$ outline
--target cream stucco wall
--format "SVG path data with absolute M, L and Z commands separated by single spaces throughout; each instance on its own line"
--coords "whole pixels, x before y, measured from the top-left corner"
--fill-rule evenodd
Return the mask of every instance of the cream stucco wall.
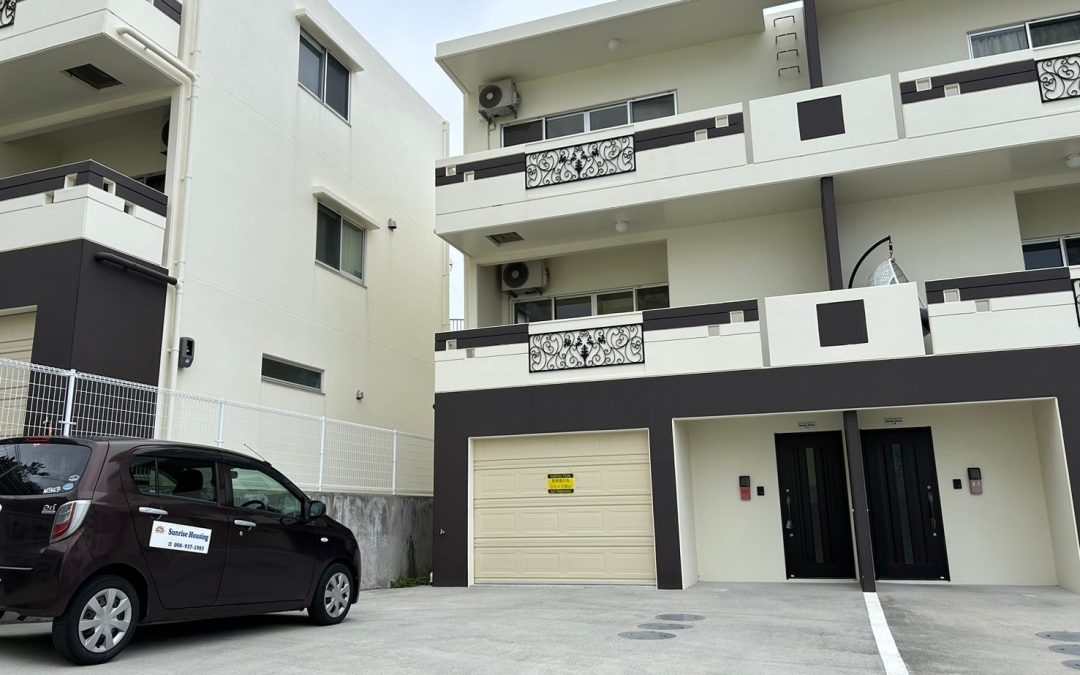
M 1024 240 L 1058 236 L 1080 234 L 1080 213 L 1076 207 L 1080 202 L 1080 186 L 1072 186 L 1057 189 L 1020 193 L 1016 195 L 1016 204 L 1021 235 Z
M 1077 537 L 1077 528 L 1069 475 L 1065 457 L 1059 408 L 1056 400 L 1032 402 L 1035 430 L 1038 441 L 1040 465 L 1045 492 L 1050 531 L 1052 538 L 1053 556 L 1059 585 L 1080 594 L 1080 548 Z
M 969 55 L 967 33 L 1032 19 L 1077 11 L 1076 3 L 1069 0 L 1029 0 L 1021 3 L 1010 0 L 901 0 L 858 11 L 820 17 L 819 27 L 823 76 L 827 85 L 967 59 Z
M 861 429 L 885 428 L 884 418 L 903 418 L 902 427 L 931 427 L 951 582 L 961 584 L 1056 585 L 1057 581 L 1038 442 L 1031 404 L 1015 403 L 880 410 L 859 412 Z M 973 495 L 968 491 L 967 467 L 981 467 L 985 494 Z M 963 490 L 952 489 L 953 478 L 962 479 Z
M 299 25 L 292 0 L 249 2 L 201 3 L 198 43 L 199 94 L 191 143 L 192 176 L 183 312 L 179 333 L 197 339 L 196 363 L 179 374 L 179 389 L 424 434 L 431 433 L 433 385 L 432 335 L 445 324 L 446 246 L 433 235 L 434 193 L 430 172 L 443 147 L 442 122 L 436 113 L 325 0 L 306 2 L 306 11 L 329 30 L 347 55 L 364 69 L 351 77 L 351 121 L 344 121 L 296 83 Z M 315 264 L 316 186 L 327 188 L 371 217 L 366 242 L 364 285 Z M 261 382 L 261 358 L 264 353 L 324 370 L 324 395 Z M 386 227 L 390 217 L 398 223 L 395 231 Z

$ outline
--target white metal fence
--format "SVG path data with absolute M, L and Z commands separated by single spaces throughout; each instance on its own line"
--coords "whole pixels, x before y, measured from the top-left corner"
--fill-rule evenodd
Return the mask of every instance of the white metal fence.
M 109 437 L 153 438 L 221 447 L 265 458 L 305 490 L 319 490 L 431 496 L 433 488 L 433 442 L 432 438 L 342 421 L 196 395 L 90 374 L 0 359 L 0 437 L 51 435 L 64 435 L 90 438 Z

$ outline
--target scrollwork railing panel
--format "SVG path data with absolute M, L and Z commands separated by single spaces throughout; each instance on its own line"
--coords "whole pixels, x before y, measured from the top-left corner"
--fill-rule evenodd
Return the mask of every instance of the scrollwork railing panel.
M 529 347 L 529 372 L 542 372 L 645 363 L 642 325 L 633 324 L 530 335 Z
M 527 189 L 572 182 L 605 176 L 636 171 L 636 160 L 633 135 L 629 135 L 527 154 L 525 176 Z
M 1041 96 L 1042 102 L 1048 102 L 1080 97 L 1080 53 L 1058 57 L 1036 61 Z
M 17 0 L 0 0 L 0 28 L 8 27 L 14 24 L 16 11 L 16 6 Z

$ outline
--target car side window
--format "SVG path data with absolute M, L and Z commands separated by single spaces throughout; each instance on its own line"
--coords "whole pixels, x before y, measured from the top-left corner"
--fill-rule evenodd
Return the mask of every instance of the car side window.
M 230 475 L 234 505 L 245 509 L 258 510 L 293 518 L 300 518 L 302 511 L 302 502 L 280 482 L 261 470 L 241 467 L 230 467 Z
M 141 494 L 164 497 L 176 497 L 211 502 L 217 502 L 216 476 L 213 462 L 206 460 L 140 456 L 132 461 L 130 470 L 134 483 Z

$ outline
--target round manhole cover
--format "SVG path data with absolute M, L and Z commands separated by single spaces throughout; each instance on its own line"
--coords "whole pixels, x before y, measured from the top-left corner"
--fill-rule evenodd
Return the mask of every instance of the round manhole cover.
M 654 618 L 663 621 L 684 622 L 689 621 L 699 621 L 704 619 L 705 617 L 701 615 L 693 614 L 671 613 L 673 614 L 664 614 L 658 615 Z
M 1080 644 L 1065 644 L 1063 645 L 1052 645 L 1049 650 L 1059 653 L 1071 655 L 1080 656 Z
M 676 637 L 675 634 L 648 630 L 646 631 L 631 631 L 619 633 L 619 636 L 626 639 L 641 640 L 657 640 L 668 639 Z
M 645 623 L 638 626 L 639 628 L 649 630 L 657 630 L 661 631 L 668 630 L 681 630 L 690 628 L 693 626 L 674 623 Z
M 1070 669 L 1080 670 L 1080 660 L 1068 660 L 1070 661 L 1065 661 L 1061 664 Z
M 1037 636 L 1054 641 L 1065 642 L 1080 642 L 1080 633 L 1076 632 L 1050 631 L 1052 632 L 1043 632 L 1037 633 Z

